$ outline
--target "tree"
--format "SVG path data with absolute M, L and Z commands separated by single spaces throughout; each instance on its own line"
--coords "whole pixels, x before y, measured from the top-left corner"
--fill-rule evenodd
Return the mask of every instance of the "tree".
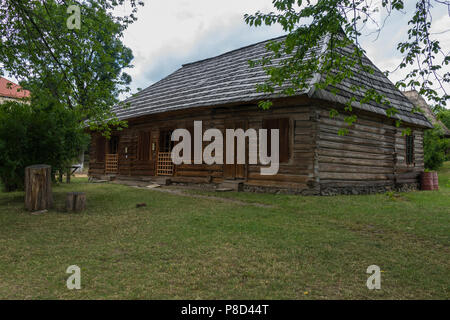
M 52 166 L 53 173 L 58 170 L 62 171 L 76 159 L 85 148 L 89 140 L 89 136 L 85 133 L 84 126 L 80 120 L 80 116 L 77 112 L 59 104 L 49 104 L 45 105 L 37 104 L 27 104 L 15 102 L 7 102 L 0 105 L 0 178 L 6 191 L 11 191 L 23 188 L 25 167 L 36 164 L 47 164 Z
M 264 92 L 273 92 L 275 87 L 283 88 L 282 92 L 288 96 L 309 86 L 309 80 L 316 74 L 321 74 L 320 81 L 316 84 L 317 88 L 335 87 L 345 79 L 352 77 L 354 69 L 374 72 L 371 68 L 364 64 L 362 58 L 365 51 L 361 48 L 359 40 L 367 23 L 371 22 L 377 24 L 379 33 L 385 24 L 378 25 L 374 17 L 376 10 L 374 2 L 365 0 L 272 0 L 276 12 L 266 13 L 257 12 L 253 15 L 245 15 L 245 22 L 253 26 L 280 24 L 288 34 L 283 40 L 270 42 L 267 46 L 269 56 L 250 62 L 251 66 L 262 65 L 269 77 L 266 82 L 258 85 L 258 90 Z M 440 6 L 450 10 L 450 2 L 438 0 L 416 0 L 416 7 L 408 23 L 408 39 L 398 44 L 397 48 L 404 58 L 398 68 L 408 70 L 403 80 L 397 83 L 397 87 L 416 87 L 421 95 L 443 108 L 450 97 L 446 87 L 450 81 L 450 72 L 443 67 L 450 65 L 450 54 L 442 50 L 440 43 L 430 31 L 433 22 L 431 10 L 433 5 Z M 352 114 L 352 104 L 373 101 L 386 105 L 388 116 L 392 116 L 398 111 L 387 98 L 375 90 L 359 85 L 355 85 L 351 88 L 356 94 L 350 98 L 345 108 L 350 114 L 346 119 L 349 126 L 357 120 L 356 116 Z M 381 9 L 386 11 L 389 16 L 392 12 L 403 10 L 405 6 L 404 0 L 381 0 Z M 307 55 L 326 37 L 330 37 L 325 50 L 314 56 Z M 270 108 L 271 101 L 262 101 L 258 104 L 264 108 Z M 351 48 L 352 52 L 350 57 L 342 52 L 347 48 Z M 274 61 L 282 56 L 289 57 L 276 63 Z M 332 110 L 331 116 L 337 114 L 337 110 Z M 340 133 L 346 133 L 344 127 Z
M 59 104 L 80 114 L 82 120 L 90 120 L 92 128 L 102 129 L 108 132 L 110 124 L 122 125 L 111 112 L 111 107 L 119 102 L 118 98 L 121 93 L 128 92 L 131 79 L 123 70 L 131 67 L 132 53 L 122 42 L 123 31 L 136 19 L 135 14 L 138 6 L 143 5 L 143 1 L 131 0 L 88 0 L 76 1 L 54 0 L 0 0 L 0 32 L 1 36 L 0 57 L 0 64 L 7 73 L 22 81 L 21 84 L 32 92 L 32 98 L 40 104 Z M 69 5 L 76 5 L 80 10 L 80 28 L 70 26 L 68 9 Z M 115 8 L 126 3 L 130 4 L 131 14 L 124 16 L 117 16 L 113 14 Z
M 0 75 L 6 73 L 20 80 L 22 87 L 31 91 L 31 104 L 9 103 L 0 106 L 0 178 L 8 191 L 23 188 L 24 168 L 29 165 L 39 163 L 51 164 L 53 171 L 63 171 L 85 149 L 88 139 L 84 131 L 87 121 L 92 129 L 102 130 L 107 137 L 110 133 L 111 125 L 126 126 L 111 113 L 111 107 L 119 102 L 118 98 L 121 93 L 129 91 L 130 76 L 123 70 L 132 67 L 133 52 L 122 43 L 123 31 L 136 19 L 135 14 L 138 6 L 143 5 L 143 1 L 131 0 L 84 0 L 76 1 L 54 0 L 0 0 Z M 126 3 L 130 5 L 131 13 L 124 16 L 114 15 L 114 9 Z M 70 18 L 79 11 L 79 23 L 73 23 Z
M 424 136 L 424 160 L 425 168 L 431 170 L 436 170 L 440 168 L 446 159 L 446 152 L 450 146 L 450 140 L 444 138 L 444 132 L 443 128 L 437 125 L 432 129 L 426 130 Z
M 443 122 L 446 127 L 450 129 L 450 110 L 442 110 L 437 114 L 437 118 Z

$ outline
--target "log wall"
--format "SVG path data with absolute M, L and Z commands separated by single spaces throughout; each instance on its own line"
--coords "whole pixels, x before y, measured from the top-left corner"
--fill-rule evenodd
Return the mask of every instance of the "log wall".
M 318 186 L 314 173 L 315 125 L 313 108 L 304 103 L 308 100 L 296 100 L 295 105 L 292 101 L 288 103 L 280 102 L 268 111 L 261 110 L 255 105 L 247 105 L 213 108 L 205 108 L 204 110 L 173 112 L 169 114 L 149 116 L 131 120 L 127 129 L 113 133 L 119 136 L 119 172 L 118 177 L 146 177 L 155 175 L 156 162 L 160 131 L 179 128 L 192 129 L 194 121 L 202 121 L 204 131 L 210 128 L 216 128 L 222 131 L 225 143 L 225 128 L 241 128 L 245 130 L 249 128 L 260 129 L 265 119 L 288 118 L 290 123 L 289 134 L 289 161 L 280 164 L 278 175 L 271 176 L 260 176 L 261 165 L 237 165 L 235 171 L 236 178 L 244 180 L 248 190 L 267 187 L 272 188 L 293 189 L 298 192 Z M 171 178 L 172 182 L 201 183 L 221 183 L 228 178 L 226 165 L 217 164 L 213 165 L 194 165 L 182 164 L 175 167 L 175 173 Z M 151 142 L 149 147 L 155 146 L 148 161 L 137 160 L 137 148 L 138 134 L 143 131 L 151 133 Z M 96 161 L 97 139 L 98 134 L 93 134 L 90 156 L 91 162 L 89 174 L 93 176 L 99 176 L 104 174 L 104 163 Z M 210 143 L 204 142 L 203 147 Z
M 348 134 L 342 136 L 338 135 L 339 128 L 347 128 L 344 114 L 330 119 L 330 108 L 318 107 L 317 149 L 320 186 L 320 193 L 324 195 L 333 194 L 354 194 L 380 192 L 396 188 L 403 188 L 406 184 L 417 188 L 418 178 L 423 169 L 423 130 L 418 128 L 412 128 L 412 133 L 415 137 L 414 150 L 414 164 L 406 165 L 406 139 L 402 132 L 404 127 L 397 128 L 391 119 L 378 117 L 361 113 L 357 114 L 358 118 L 356 123 L 349 128 Z
M 420 173 L 424 171 L 424 155 L 423 142 L 424 134 L 423 130 L 413 129 L 411 133 L 414 137 L 414 143 L 413 164 L 406 164 L 406 139 L 402 132 L 404 128 L 400 128 L 396 131 L 395 138 L 395 152 L 396 156 L 395 173 L 395 180 L 397 184 L 410 184 L 417 183 L 420 177 Z
M 343 193 L 349 194 L 378 192 L 391 189 L 403 184 L 417 185 L 419 173 L 423 171 L 423 130 L 419 128 L 412 128 L 415 137 L 414 164 L 406 165 L 406 140 L 402 133 L 402 128 L 396 128 L 392 120 L 368 114 L 358 114 L 358 119 L 345 136 L 337 135 L 339 128 L 345 127 L 344 116 L 329 118 L 330 106 L 320 101 L 302 98 L 277 101 L 271 109 L 265 111 L 258 109 L 256 105 L 241 105 L 210 108 L 200 108 L 140 117 L 129 121 L 129 127 L 114 134 L 119 135 L 119 168 L 118 177 L 130 177 L 139 178 L 155 176 L 160 132 L 166 130 L 184 128 L 192 131 L 194 121 L 202 121 L 204 131 L 210 128 L 217 128 L 223 132 L 225 143 L 225 128 L 261 129 L 265 119 L 289 118 L 289 160 L 280 164 L 278 175 L 264 176 L 260 175 L 261 165 L 242 165 L 231 168 L 221 164 L 209 165 L 183 165 L 175 166 L 174 176 L 170 178 L 173 182 L 198 183 L 220 183 L 229 178 L 230 173 L 245 182 L 244 190 L 255 191 L 285 191 L 304 194 L 320 194 L 325 195 Z M 104 163 L 98 162 L 96 153 L 98 140 L 93 133 L 90 156 L 90 176 L 99 176 L 104 174 Z M 141 132 L 150 133 L 150 155 L 148 160 L 138 160 L 138 137 Z M 204 147 L 210 142 L 203 142 Z

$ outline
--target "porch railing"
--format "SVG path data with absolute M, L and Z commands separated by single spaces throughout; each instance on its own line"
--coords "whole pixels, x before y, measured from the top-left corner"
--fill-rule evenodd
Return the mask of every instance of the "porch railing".
M 172 176 L 174 171 L 174 165 L 171 158 L 171 152 L 159 152 L 158 154 L 157 171 L 157 175 L 160 176 Z
M 113 174 L 118 173 L 118 154 L 106 154 L 105 157 L 105 172 L 108 174 Z

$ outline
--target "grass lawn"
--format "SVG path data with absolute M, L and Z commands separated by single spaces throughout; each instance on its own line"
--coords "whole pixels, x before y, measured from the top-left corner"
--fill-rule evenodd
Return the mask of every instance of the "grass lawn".
M 440 192 L 415 192 L 392 195 L 309 197 L 244 193 L 214 193 L 190 191 L 185 196 L 112 184 L 89 184 L 85 178 L 74 179 L 73 184 L 54 186 L 55 209 L 38 217 L 24 211 L 23 193 L 0 193 L 0 299 L 286 299 L 450 299 L 450 162 L 440 173 Z M 61 210 L 67 191 L 83 191 L 87 193 L 89 209 L 83 214 L 66 214 Z M 81 267 L 81 290 L 67 290 L 65 269 L 72 264 Z M 373 264 L 380 266 L 382 271 L 381 290 L 368 290 L 366 268 Z M 136 208 L 136 203 L 146 202 L 148 207 Z

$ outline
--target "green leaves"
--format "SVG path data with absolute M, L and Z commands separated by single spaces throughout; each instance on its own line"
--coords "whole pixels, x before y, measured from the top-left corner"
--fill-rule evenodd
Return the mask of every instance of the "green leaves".
M 249 64 L 253 67 L 263 66 L 270 79 L 257 87 L 259 91 L 271 93 L 278 89 L 284 94 L 291 95 L 300 92 L 309 87 L 311 79 L 319 78 L 314 87 L 318 89 L 326 89 L 337 94 L 339 85 L 360 71 L 374 74 L 375 70 L 363 60 L 364 51 L 359 45 L 359 38 L 365 23 L 374 20 L 374 3 L 360 0 L 324 0 L 314 1 L 273 0 L 275 12 L 265 13 L 258 12 L 254 15 L 245 15 L 245 21 L 252 26 L 279 24 L 289 35 L 283 40 L 275 41 L 267 46 L 270 55 Z M 419 93 L 443 108 L 450 97 L 444 87 L 450 82 L 450 72 L 444 72 L 442 67 L 450 63 L 449 53 L 444 53 L 438 41 L 432 37 L 430 30 L 432 25 L 431 4 L 449 7 L 446 2 L 434 0 L 417 0 L 416 9 L 409 23 L 408 40 L 398 44 L 397 50 L 405 56 L 399 65 L 399 69 L 408 68 L 407 76 L 396 84 L 398 88 L 420 88 Z M 351 113 L 353 104 L 367 104 L 373 102 L 386 107 L 386 114 L 390 117 L 395 117 L 397 110 L 390 100 L 372 87 L 367 87 L 362 83 L 354 83 L 350 88 L 354 95 L 349 97 L 344 110 Z M 382 0 L 382 7 L 389 16 L 392 11 L 404 10 L 404 0 Z M 324 50 L 316 50 L 326 36 L 330 37 Z M 349 123 L 356 122 L 355 118 L 351 117 Z M 288 57 L 280 61 L 280 57 Z M 261 104 L 267 108 L 267 103 Z M 344 129 L 339 134 L 345 134 Z
M 0 15 L 0 33 L 10 35 L 3 38 L 0 53 L 0 63 L 8 73 L 21 80 L 24 87 L 32 92 L 32 100 L 39 104 L 59 103 L 81 114 L 81 119 L 109 119 L 111 107 L 118 103 L 119 94 L 129 92 L 131 77 L 123 70 L 132 67 L 131 62 L 133 58 L 131 50 L 123 45 L 121 38 L 128 25 L 134 21 L 137 8 L 142 2 L 133 0 L 89 0 L 68 2 L 60 0 L 39 1 L 35 0 L 0 0 L 0 12 L 8 12 L 8 15 Z M 69 4 L 74 4 L 80 7 L 81 15 L 81 29 L 68 30 L 66 21 L 69 16 L 66 11 Z M 130 3 L 131 11 L 127 16 L 116 16 L 114 8 L 126 2 Z
M 259 107 L 264 110 L 268 110 L 272 105 L 273 104 L 272 101 L 268 100 L 263 100 L 265 101 L 259 101 L 258 106 Z
M 444 125 L 448 128 L 450 128 L 450 110 L 446 109 L 440 109 L 437 115 L 437 118 L 441 121 L 442 121 Z
M 444 132 L 443 128 L 438 125 L 434 128 L 426 131 L 424 137 L 424 156 L 425 168 L 432 170 L 436 170 L 440 168 L 446 159 L 446 152 L 450 146 L 450 139 L 445 139 L 443 136 Z
M 80 120 L 80 116 L 76 111 L 70 110 L 59 104 L 35 104 L 31 105 L 13 102 L 7 102 L 0 105 L 0 178 L 8 192 L 22 187 L 24 179 L 24 168 L 29 165 L 43 163 L 51 165 L 53 170 L 63 169 L 68 165 L 85 150 L 89 139 Z
M 431 31 L 432 23 L 433 19 L 431 14 L 432 2 L 439 4 L 446 4 L 443 2 L 426 0 L 417 1 L 415 12 L 409 21 L 408 40 L 399 43 L 397 49 L 404 55 L 403 60 L 400 65 L 400 69 L 408 68 L 408 72 L 404 78 L 397 82 L 397 86 L 419 88 L 420 94 L 424 96 L 429 100 L 434 102 L 444 107 L 450 96 L 444 87 L 450 82 L 450 78 L 446 74 L 442 72 L 442 66 L 448 64 L 449 59 L 449 53 L 443 52 L 439 41 L 435 39 Z M 440 94 L 435 88 L 436 88 L 442 89 Z
M 68 164 L 85 148 L 88 138 L 84 131 L 87 119 L 95 129 L 101 131 L 108 137 L 112 129 L 126 126 L 125 122 L 118 120 L 110 109 L 119 102 L 119 94 L 129 91 L 131 77 L 123 70 L 132 67 L 131 62 L 133 58 L 132 51 L 122 43 L 123 32 L 129 24 L 136 20 L 135 14 L 142 1 L 130 0 L 84 0 L 67 2 L 63 0 L 0 0 L 0 34 L 5 35 L 1 38 L 0 55 L 1 74 L 5 71 L 21 81 L 21 85 L 32 92 L 31 105 L 17 104 L 0 105 L 0 177 L 9 189 L 19 188 L 23 182 L 23 170 L 26 165 L 38 163 L 46 163 L 52 165 L 53 169 L 61 169 Z M 67 7 L 72 4 L 79 6 L 81 14 L 81 29 L 67 29 Z M 130 4 L 131 12 L 124 16 L 115 15 L 114 8 L 125 3 Z

